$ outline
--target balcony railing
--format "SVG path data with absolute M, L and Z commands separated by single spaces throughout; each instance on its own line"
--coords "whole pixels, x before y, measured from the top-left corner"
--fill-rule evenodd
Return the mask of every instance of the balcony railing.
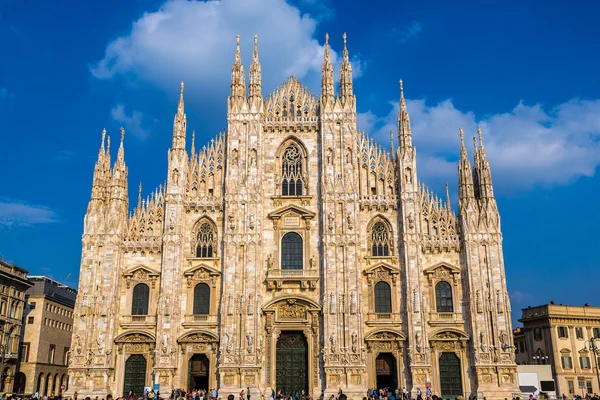
M 401 322 L 400 313 L 368 313 L 366 323 L 371 326 L 374 325 L 399 325 Z
M 198 314 L 194 315 L 184 315 L 184 325 L 195 326 L 211 326 L 217 324 L 217 315 L 203 314 Z
M 127 315 L 121 317 L 121 325 L 125 327 L 130 326 L 137 326 L 135 327 L 143 326 L 156 325 L 156 315 Z
M 319 278 L 319 271 L 315 269 L 298 269 L 290 270 L 272 269 L 268 271 L 266 279 L 269 285 L 269 289 L 279 289 L 285 284 L 296 284 L 305 289 L 314 289 Z
M 450 312 L 431 312 L 429 318 L 429 322 L 433 324 L 451 324 L 464 323 L 462 313 Z

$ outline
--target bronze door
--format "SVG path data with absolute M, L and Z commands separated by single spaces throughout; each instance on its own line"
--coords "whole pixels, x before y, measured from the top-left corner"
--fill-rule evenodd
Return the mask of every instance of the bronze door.
M 460 361 L 457 355 L 452 352 L 443 352 L 439 359 L 439 365 L 441 392 L 441 396 L 444 398 L 454 398 L 463 395 L 462 390 L 462 381 Z
M 146 374 L 146 360 L 144 356 L 140 354 L 132 354 L 127 360 L 125 364 L 124 386 L 123 393 L 124 397 L 128 397 L 130 392 L 134 393 L 136 398 L 143 396 Z
M 308 347 L 307 342 L 302 332 L 282 332 L 277 342 L 276 361 L 276 390 L 283 389 L 286 394 L 291 395 L 296 391 L 300 393 L 302 389 L 308 394 Z

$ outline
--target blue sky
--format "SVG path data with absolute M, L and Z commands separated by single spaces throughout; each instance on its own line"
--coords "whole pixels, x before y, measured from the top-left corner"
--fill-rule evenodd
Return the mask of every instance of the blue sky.
M 226 100 L 236 33 L 241 33 L 243 59 L 248 69 L 253 33 L 258 33 L 265 94 L 292 73 L 318 93 L 324 36 L 329 31 L 332 47 L 339 55 L 345 31 L 354 68 L 360 126 L 387 147 L 389 127 L 394 125 L 398 98 L 398 79 L 403 78 L 419 161 L 419 177 L 440 194 L 447 180 L 456 199 L 456 166 L 459 126 L 471 136 L 481 124 L 491 165 L 503 226 L 506 272 L 515 316 L 521 307 L 547 302 L 600 305 L 594 297 L 598 267 L 596 226 L 600 223 L 596 205 L 600 189 L 600 128 L 599 27 L 595 18 L 600 12 L 600 4 L 533 1 L 487 1 L 483 2 L 411 1 L 224 0 L 220 4 L 191 1 L 66 1 L 44 2 L 6 0 L 0 3 L 0 128 L 2 155 L 0 198 L 0 253 L 5 260 L 76 286 L 77 282 L 83 217 L 89 198 L 93 167 L 103 127 L 117 140 L 119 127 L 124 125 L 131 203 L 135 203 L 138 184 L 142 180 L 146 194 L 163 182 L 180 80 L 185 80 L 188 129 L 197 131 L 197 145 L 207 141 L 226 126 Z

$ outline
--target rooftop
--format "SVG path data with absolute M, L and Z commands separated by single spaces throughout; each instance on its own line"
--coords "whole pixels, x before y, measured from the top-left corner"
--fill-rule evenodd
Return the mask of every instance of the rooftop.
M 29 276 L 29 280 L 35 284 L 25 293 L 30 296 L 44 296 L 69 307 L 74 307 L 77 294 L 77 290 L 45 276 Z
M 519 321 L 551 318 L 556 317 L 561 317 L 595 319 L 600 319 L 600 307 L 593 307 L 588 304 L 581 306 L 558 304 L 552 303 L 533 307 L 529 306 L 529 307 L 522 309 L 522 316 Z

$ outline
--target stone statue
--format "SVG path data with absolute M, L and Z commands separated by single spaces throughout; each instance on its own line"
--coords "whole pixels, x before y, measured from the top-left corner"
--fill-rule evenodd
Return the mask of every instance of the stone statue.
M 249 332 L 246 334 L 247 346 L 247 351 L 248 353 L 252 353 L 253 343 L 253 337 L 251 332 Z
M 255 215 L 251 214 L 249 216 L 249 228 L 252 230 L 254 230 L 255 227 L 254 216 Z
M 229 332 L 227 332 L 225 333 L 226 351 L 227 353 L 231 353 L 232 347 L 232 345 L 231 336 Z
M 267 270 L 271 270 L 273 266 L 273 258 L 272 254 L 268 254 L 267 257 Z
M 328 215 L 328 218 L 329 230 L 332 231 L 334 227 L 335 215 L 333 212 L 334 211 L 330 211 Z
M 353 353 L 357 353 L 357 350 L 358 336 L 355 330 L 352 334 L 351 338 L 352 346 L 352 351 Z
M 352 217 L 350 212 L 348 212 L 346 217 L 347 221 L 347 226 L 349 230 L 352 230 L 353 228 L 353 224 Z
M 415 349 L 417 352 L 421 352 L 422 349 L 421 344 L 421 336 L 420 331 L 417 331 L 415 335 Z
M 101 355 L 103 352 L 105 343 L 104 342 L 104 334 L 102 331 L 98 336 L 96 341 L 97 341 L 98 351 Z
M 309 260 L 309 269 L 314 269 L 315 265 L 315 257 L 313 254 Z
M 329 338 L 330 346 L 332 354 L 336 352 L 336 338 L 334 334 L 332 333 Z

